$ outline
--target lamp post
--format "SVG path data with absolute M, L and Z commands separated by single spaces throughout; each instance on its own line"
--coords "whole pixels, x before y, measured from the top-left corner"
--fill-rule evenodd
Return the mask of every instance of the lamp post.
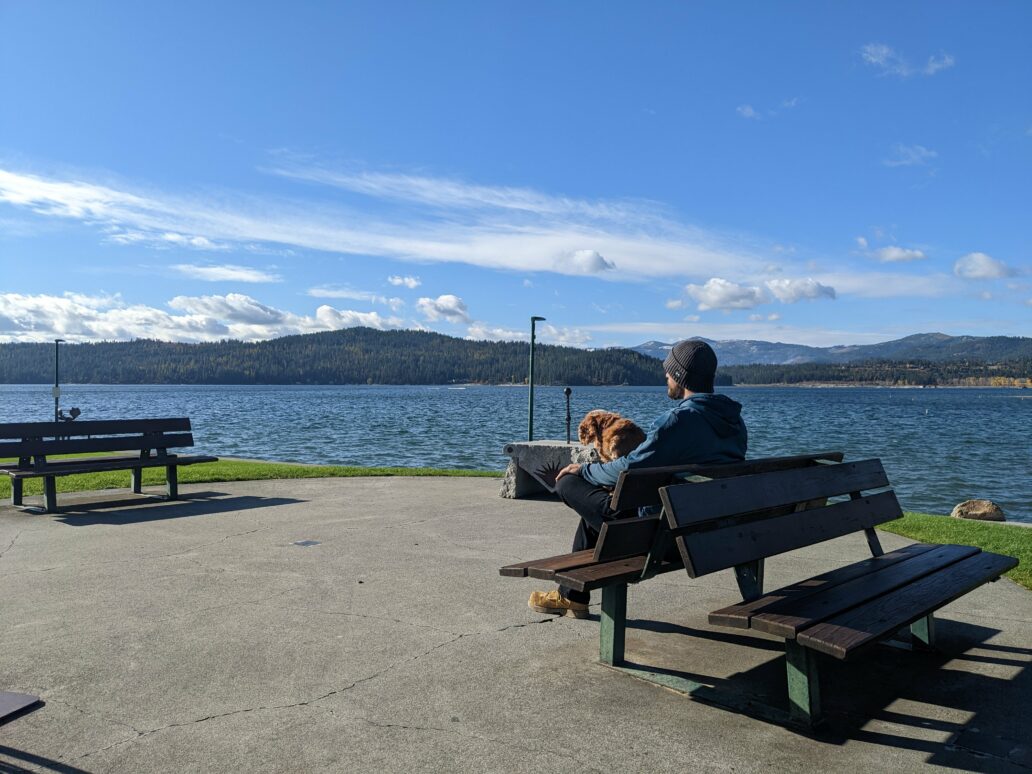
M 55 362 L 54 385 L 52 392 L 54 400 L 54 421 L 59 422 L 59 399 L 60 395 L 59 378 L 59 347 L 60 343 L 64 343 L 64 339 L 55 339 Z
M 535 332 L 536 322 L 545 320 L 545 318 L 540 316 L 533 316 L 530 318 L 531 324 L 530 349 L 529 372 L 529 397 L 528 420 L 528 441 L 533 441 L 533 424 L 534 402 L 534 366 L 535 344 Z

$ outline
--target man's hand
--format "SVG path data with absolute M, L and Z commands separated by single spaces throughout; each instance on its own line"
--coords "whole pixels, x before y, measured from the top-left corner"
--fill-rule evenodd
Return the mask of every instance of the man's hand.
M 582 465 L 577 463 L 571 463 L 560 470 L 555 478 L 557 483 L 564 475 L 580 475 L 581 473 Z

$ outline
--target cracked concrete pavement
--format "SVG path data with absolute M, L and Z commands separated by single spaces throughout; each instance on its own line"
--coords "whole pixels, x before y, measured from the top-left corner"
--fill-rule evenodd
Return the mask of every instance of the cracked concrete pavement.
M 1028 718 L 1032 696 L 1032 594 L 1006 580 L 977 590 L 944 609 L 939 631 L 944 654 L 928 657 L 882 647 L 849 666 L 830 662 L 822 676 L 832 727 L 816 738 L 636 680 L 598 664 L 597 594 L 589 621 L 543 616 L 526 608 L 526 596 L 541 583 L 497 576 L 498 566 L 567 551 L 575 520 L 555 500 L 501 500 L 495 479 L 361 478 L 246 482 L 182 486 L 183 502 L 161 502 L 113 492 L 61 496 L 62 514 L 43 515 L 0 506 L 0 688 L 42 695 L 46 706 L 0 727 L 0 771 L 118 772 L 485 771 L 910 770 L 936 765 L 979 771 L 1032 770 Z M 712 684 L 728 696 L 784 703 L 783 648 L 775 637 L 708 626 L 706 614 L 737 599 L 733 576 L 729 571 L 695 580 L 676 572 L 630 588 L 627 658 Z M 863 537 L 849 537 L 770 561 L 767 586 L 780 585 L 865 556 Z M 906 542 L 884 534 L 886 547 Z

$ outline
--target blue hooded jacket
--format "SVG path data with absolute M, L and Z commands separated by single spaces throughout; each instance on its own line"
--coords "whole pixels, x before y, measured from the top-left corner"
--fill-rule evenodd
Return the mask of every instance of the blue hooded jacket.
M 634 469 L 692 464 L 716 464 L 744 460 L 747 448 L 747 429 L 741 417 L 741 404 L 722 394 L 699 393 L 684 399 L 676 406 L 658 417 L 650 428 L 644 441 L 627 456 L 605 463 L 593 463 L 582 466 L 581 476 L 590 483 L 601 486 L 615 486 L 621 471 Z

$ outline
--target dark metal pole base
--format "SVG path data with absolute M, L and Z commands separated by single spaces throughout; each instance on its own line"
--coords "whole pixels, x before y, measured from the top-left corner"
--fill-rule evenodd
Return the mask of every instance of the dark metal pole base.
M 0 725 L 42 707 L 43 703 L 39 696 L 9 692 L 0 692 Z

